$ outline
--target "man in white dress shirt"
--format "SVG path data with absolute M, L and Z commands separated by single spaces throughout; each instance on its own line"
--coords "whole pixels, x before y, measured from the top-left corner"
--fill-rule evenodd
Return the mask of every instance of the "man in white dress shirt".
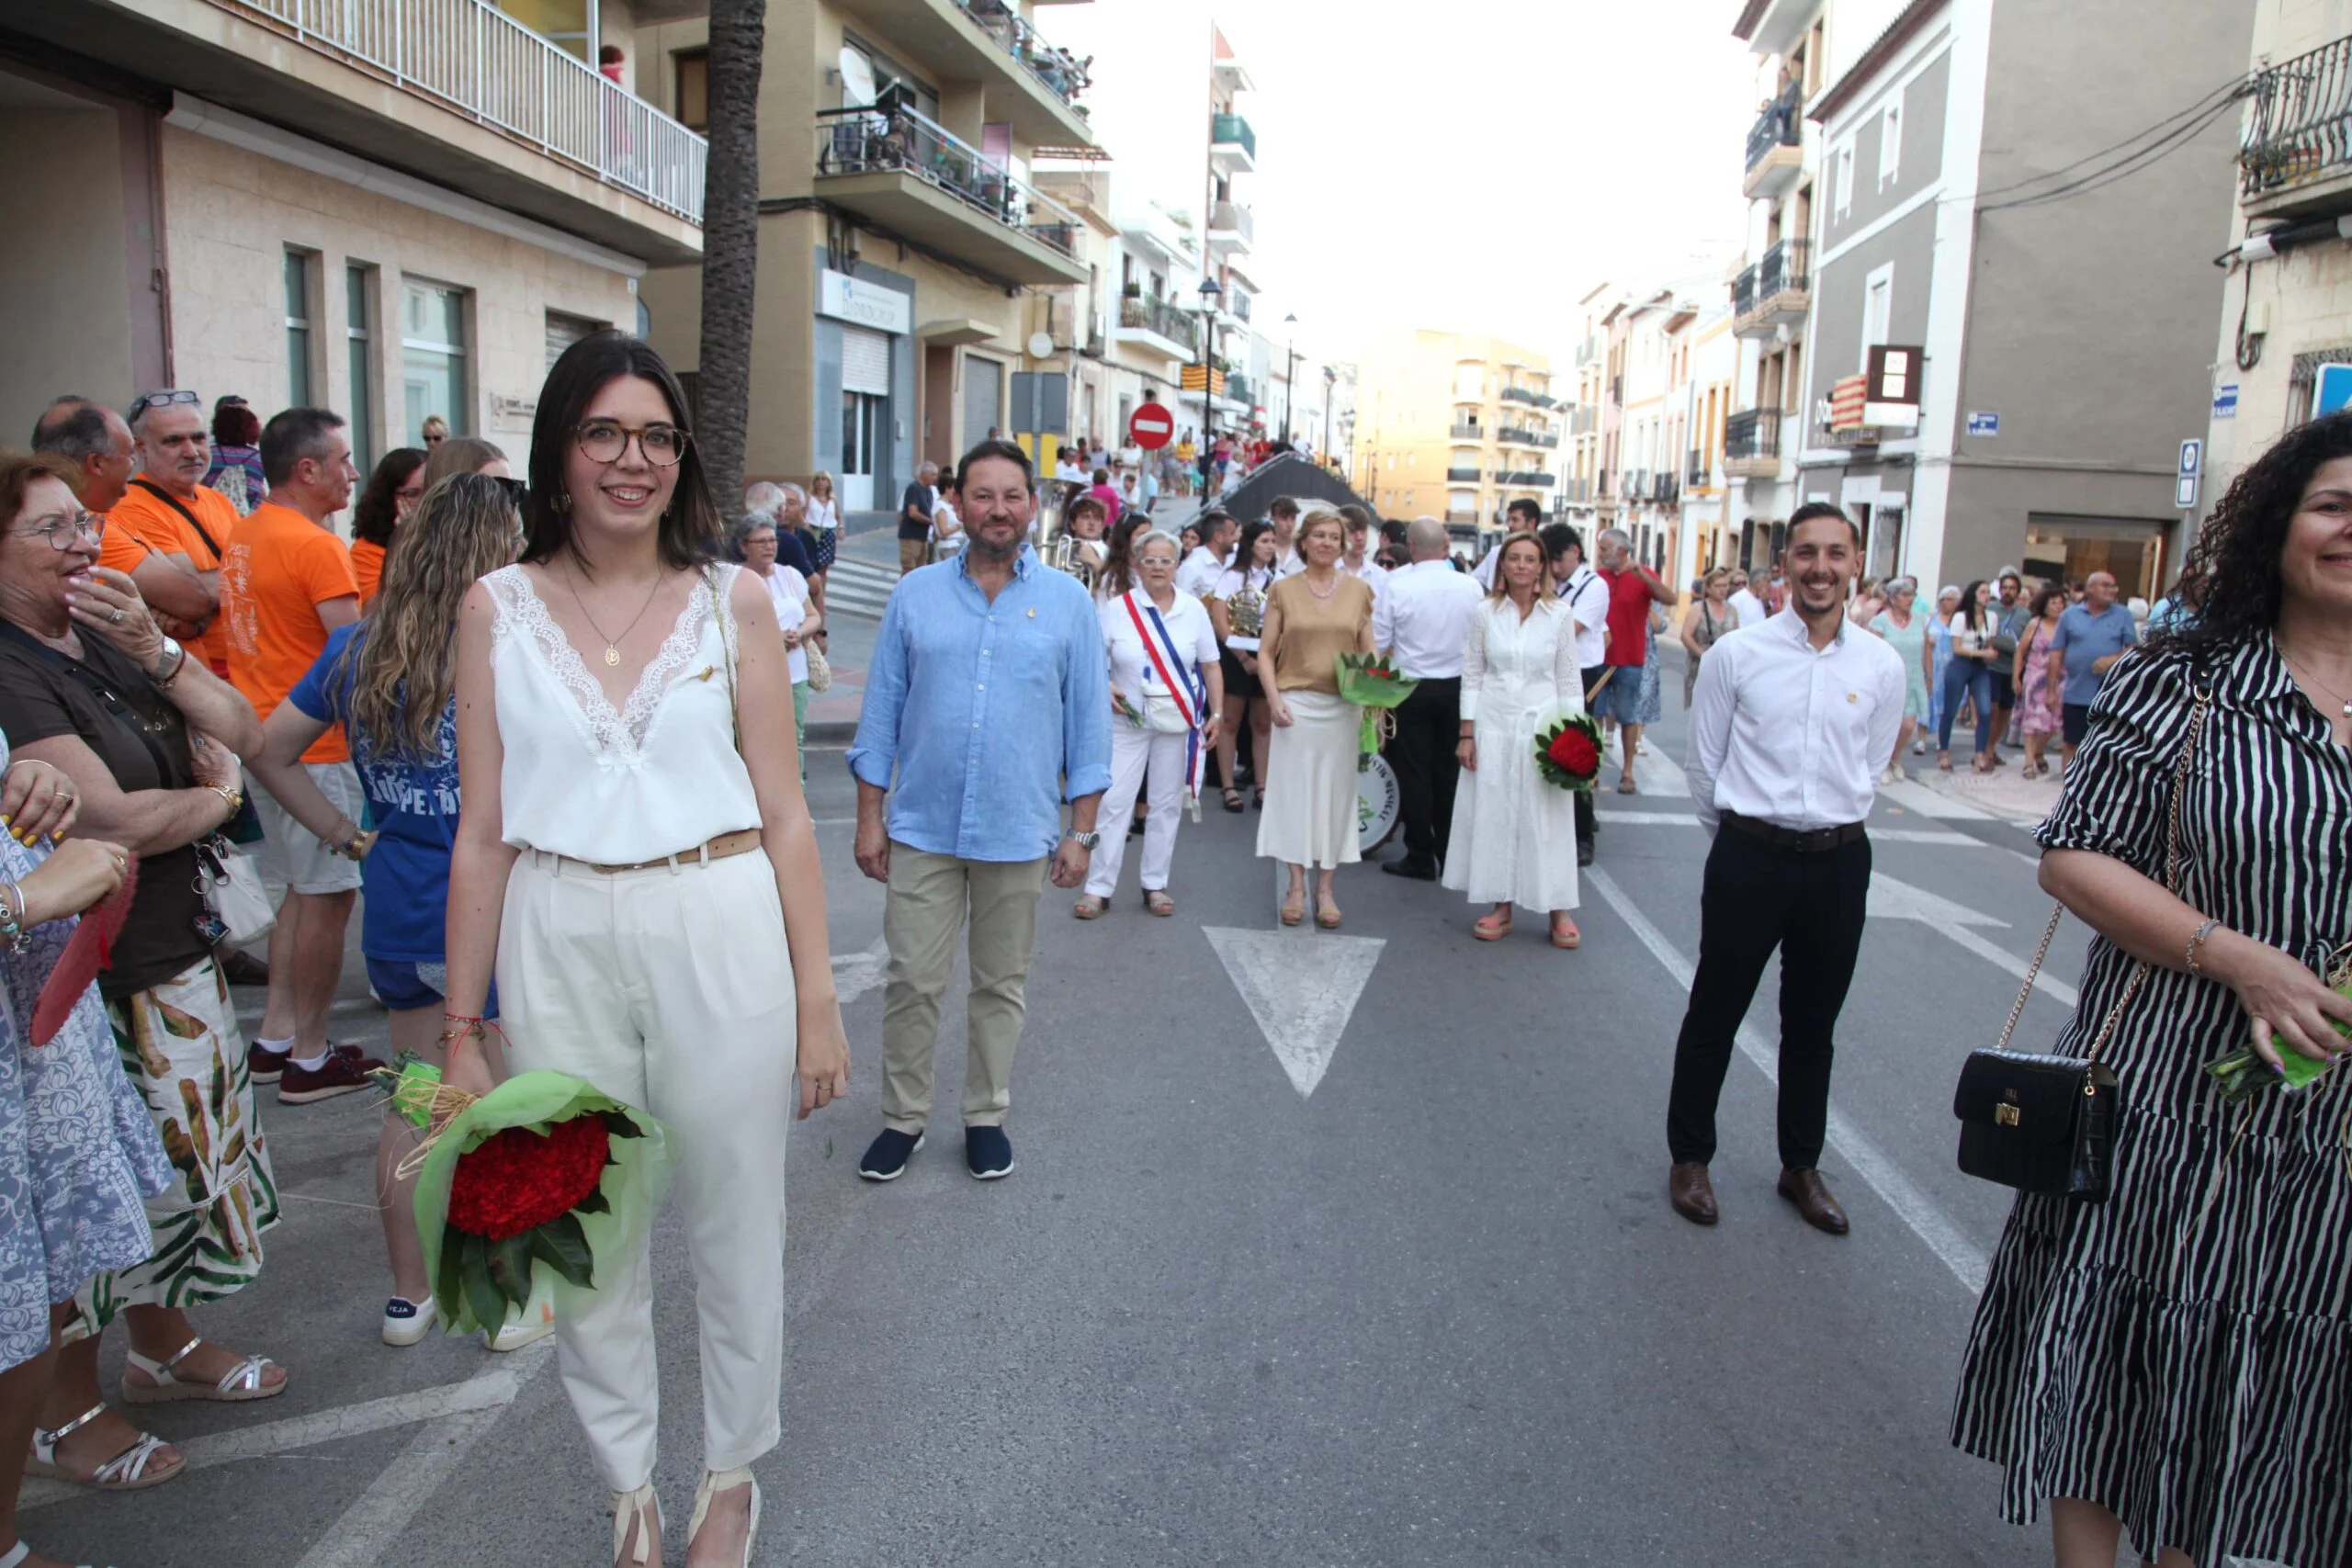
M 1608 585 L 1584 558 L 1581 536 L 1571 524 L 1555 523 L 1544 528 L 1542 536 L 1555 590 L 1569 608 L 1584 692 L 1592 693 L 1606 671 Z M 1597 820 L 1592 790 L 1575 793 L 1578 866 L 1592 865 L 1597 848 Z
M 1718 1214 L 1708 1168 L 1716 1149 L 1715 1111 L 1735 1038 L 1775 946 L 1781 952 L 1778 1133 L 1781 1170 L 1777 1190 L 1815 1228 L 1843 1235 L 1849 1221 L 1816 1168 L 1826 1136 L 1835 1024 L 1850 983 L 1863 931 L 1871 856 L 1864 828 L 1878 771 L 1894 745 L 1904 711 L 1906 674 L 1900 655 L 1845 616 L 1845 599 L 1859 565 L 1859 528 L 1835 505 L 1810 502 L 1791 519 L 1784 559 L 1792 596 L 1784 612 L 1718 640 L 1701 665 L 1690 713 L 1688 778 L 1699 820 L 1715 836 L 1702 879 L 1701 953 L 1677 1047 L 1668 1120 L 1670 1202 L 1690 1221 L 1713 1225 Z
M 1768 613 L 1762 600 L 1750 590 L 1749 578 L 1746 571 L 1735 569 L 1731 581 L 1731 590 L 1726 602 L 1737 611 L 1737 626 L 1751 626 L 1759 625 L 1768 618 Z
M 1174 582 L 1178 591 L 1204 601 L 1212 594 L 1238 539 L 1238 526 L 1237 520 L 1227 512 L 1213 509 L 1203 513 L 1197 522 L 1202 542 L 1181 565 Z
M 1387 754 L 1396 774 L 1405 852 L 1401 859 L 1382 864 L 1385 873 L 1419 880 L 1437 881 L 1447 846 L 1459 776 L 1460 681 L 1470 621 L 1482 596 L 1473 578 L 1454 570 L 1448 558 L 1451 541 L 1442 524 L 1430 516 L 1415 518 L 1407 536 L 1412 564 L 1390 575 L 1374 600 L 1374 642 L 1391 653 L 1397 673 L 1419 682 L 1415 692 L 1396 708 L 1396 734 Z

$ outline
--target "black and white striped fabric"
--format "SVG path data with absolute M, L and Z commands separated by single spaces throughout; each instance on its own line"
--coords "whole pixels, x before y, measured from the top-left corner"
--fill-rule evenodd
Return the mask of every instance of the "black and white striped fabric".
M 2202 1067 L 2247 1041 L 2247 1021 L 2232 991 L 2211 980 L 2155 966 L 2105 1053 L 2124 1091 L 2111 1198 L 2102 1207 L 2020 1196 L 1994 1259 L 1965 1359 L 1951 1430 L 1956 1446 L 2005 1466 L 2004 1517 L 2026 1524 L 2049 1497 L 2086 1498 L 2118 1514 L 2139 1557 L 2153 1561 L 2167 1544 L 2211 1566 L 2231 1555 L 2309 1568 L 2352 1562 L 2352 1172 L 2345 1145 L 2352 1092 L 2340 1070 L 2299 1093 L 2270 1092 L 2250 1111 L 2222 1102 Z M 2332 950 L 2352 938 L 2352 760 L 2295 685 L 2267 635 L 2194 668 L 2183 652 L 2129 654 L 2109 674 L 2059 806 L 2037 834 L 2044 847 L 2101 852 L 2162 879 L 2168 788 L 2199 682 L 2215 695 L 2183 793 L 2184 897 L 2193 907 L 2324 972 Z M 2093 939 L 2077 1012 L 2053 1049 L 2081 1055 L 2130 982 L 2135 961 L 2102 937 Z

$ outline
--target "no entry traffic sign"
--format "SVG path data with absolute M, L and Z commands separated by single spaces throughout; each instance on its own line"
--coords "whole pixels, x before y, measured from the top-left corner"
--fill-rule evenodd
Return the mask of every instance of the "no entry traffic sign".
M 1147 450 L 1155 450 L 1167 446 L 1174 436 L 1173 418 L 1169 410 L 1155 401 L 1146 401 L 1136 410 L 1131 417 L 1129 434 L 1135 445 Z

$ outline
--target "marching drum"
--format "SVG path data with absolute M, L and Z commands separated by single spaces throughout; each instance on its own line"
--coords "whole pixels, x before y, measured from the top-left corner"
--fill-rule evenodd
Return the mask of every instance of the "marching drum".
M 1399 814 L 1399 794 L 1396 774 L 1385 757 L 1375 753 L 1357 774 L 1359 853 L 1368 859 L 1396 830 Z

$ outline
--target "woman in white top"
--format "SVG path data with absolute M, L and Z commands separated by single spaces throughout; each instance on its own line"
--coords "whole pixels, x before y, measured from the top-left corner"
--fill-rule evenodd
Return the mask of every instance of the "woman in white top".
M 1949 616 L 1951 659 L 1944 671 L 1938 728 L 1938 767 L 1951 772 L 1950 743 L 1951 729 L 1963 697 L 1973 703 L 1975 728 L 1974 772 L 1992 772 L 1992 667 L 1998 655 L 1991 641 L 1997 622 L 1991 606 L 1995 586 L 1987 580 L 1970 582 L 1961 596 L 1959 608 Z
M 811 560 L 814 572 L 810 584 L 813 597 L 821 615 L 830 570 L 837 554 L 840 517 L 832 477 L 828 470 L 819 470 L 813 475 L 807 494 L 805 523 L 812 539 Z M 825 645 L 821 627 L 815 635 L 820 648 Z
M 1216 741 L 1224 695 L 1216 637 L 1209 615 L 1199 600 L 1173 589 L 1178 547 L 1172 535 L 1151 529 L 1135 536 L 1131 548 L 1137 586 L 1102 604 L 1097 610 L 1108 651 L 1113 723 L 1112 780 L 1097 818 L 1116 825 L 1125 818 L 1148 773 L 1150 791 L 1139 879 L 1145 907 L 1155 916 L 1172 916 L 1176 906 L 1166 891 L 1183 795 L 1196 778 L 1196 761 Z M 1078 919 L 1091 920 L 1102 915 L 1117 886 L 1125 840 L 1115 831 L 1105 834 L 1095 851 L 1084 893 L 1073 908 Z
M 481 1013 L 495 969 L 508 1068 L 569 1072 L 666 1123 L 694 1270 L 700 1330 L 706 1466 L 690 1529 L 707 1563 L 748 1562 L 760 1509 L 749 1466 L 778 1442 L 783 1312 L 785 1134 L 796 1103 L 802 1117 L 845 1092 L 849 1063 L 831 968 L 821 868 L 794 756 L 785 649 L 770 595 L 756 577 L 712 561 L 722 539 L 719 520 L 684 423 L 684 396 L 666 363 L 643 342 L 606 330 L 574 343 L 552 367 L 537 402 L 522 559 L 477 581 L 461 604 L 456 684 L 462 813 L 452 856 L 447 947 L 447 1082 L 476 1094 L 492 1086 Z M 651 1274 L 642 1245 L 583 1294 L 559 1296 L 563 1379 L 613 1501 L 616 1562 L 657 1562 L 662 1524 L 651 1484 L 657 1421 Z
M 1546 557 L 1539 536 L 1522 530 L 1510 536 L 1498 552 L 1497 586 L 1472 617 L 1462 667 L 1459 758 L 1467 776 L 1456 797 L 1442 885 L 1493 908 L 1472 927 L 1477 939 L 1496 942 L 1510 934 L 1514 905 L 1549 912 L 1551 942 L 1557 948 L 1575 949 L 1581 938 L 1569 911 L 1579 904 L 1574 795 L 1544 781 L 1537 768 L 1533 748 L 1537 731 L 1560 716 L 1582 711 L 1582 692 L 1573 626 L 1564 602 L 1547 590 Z
M 821 614 L 814 605 L 809 583 L 797 569 L 778 564 L 777 525 L 755 514 L 741 533 L 739 544 L 744 565 L 762 579 L 772 600 L 786 652 L 794 710 L 796 752 L 802 751 L 808 698 L 807 642 L 824 627 Z M 806 777 L 805 752 L 798 760 L 802 777 Z
M 1272 718 L 1258 668 L 1264 605 L 1275 576 L 1275 544 L 1271 524 L 1260 519 L 1243 528 L 1229 567 L 1217 575 L 1207 604 L 1223 651 L 1224 688 L 1234 708 L 1216 742 L 1226 811 L 1236 813 L 1245 810 L 1242 797 L 1235 784 L 1238 734 L 1246 722 L 1251 736 L 1256 805 L 1262 810 Z
M 963 547 L 966 542 L 966 534 L 954 502 L 954 495 L 950 489 L 944 487 L 938 491 L 933 514 L 932 537 L 935 559 L 952 559 Z

